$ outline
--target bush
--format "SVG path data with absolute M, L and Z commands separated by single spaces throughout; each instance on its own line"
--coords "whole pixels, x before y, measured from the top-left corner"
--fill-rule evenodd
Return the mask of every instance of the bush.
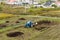
M 58 6 L 54 4 L 51 6 L 55 8 Z

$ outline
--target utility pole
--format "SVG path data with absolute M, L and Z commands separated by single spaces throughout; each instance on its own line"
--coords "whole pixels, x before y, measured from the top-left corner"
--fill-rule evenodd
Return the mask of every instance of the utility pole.
M 21 1 L 21 6 L 23 6 L 23 0 L 19 0 Z
M 32 6 L 34 4 L 34 0 L 32 0 Z
M 26 12 L 26 0 L 25 1 L 25 14 Z

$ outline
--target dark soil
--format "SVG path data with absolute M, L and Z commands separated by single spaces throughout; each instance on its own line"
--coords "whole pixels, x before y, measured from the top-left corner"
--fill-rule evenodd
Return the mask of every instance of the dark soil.
M 10 37 L 15 37 L 23 35 L 25 33 L 19 32 L 10 32 L 12 33 L 8 33 L 7 36 Z
M 9 23 L 9 21 L 6 21 L 6 23 Z
M 47 28 L 51 28 L 49 27 L 55 23 L 47 20 L 41 20 L 43 21 L 39 21 L 38 20 L 37 25 L 36 24 L 34 28 L 38 30 L 41 30 Z
M 41 30 L 47 27 L 41 27 L 39 28 L 34 28 L 37 30 Z
M 0 28 L 3 28 L 8 26 L 5 24 L 0 24 Z
M 18 21 L 16 21 L 16 23 L 21 23 Z
M 19 20 L 27 20 L 24 18 L 19 18 Z
M 40 21 L 36 22 L 40 25 L 41 24 L 49 24 L 53 23 L 53 22 L 46 20 L 42 20 L 44 21 Z

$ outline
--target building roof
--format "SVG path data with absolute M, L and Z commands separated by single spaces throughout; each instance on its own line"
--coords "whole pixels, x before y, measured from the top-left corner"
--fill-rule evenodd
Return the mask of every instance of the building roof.
M 45 6 L 49 6 L 53 3 L 51 1 L 47 1 L 44 5 Z

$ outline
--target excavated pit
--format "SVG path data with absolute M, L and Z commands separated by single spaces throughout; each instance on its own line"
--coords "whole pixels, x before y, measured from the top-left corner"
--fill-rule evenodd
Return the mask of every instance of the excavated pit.
M 43 21 L 38 21 L 36 27 L 35 25 L 35 29 L 40 30 L 47 28 L 48 28 L 56 23 L 54 23 L 54 22 L 46 20 L 41 20 Z
M 9 21 L 6 21 L 6 23 L 9 23 Z
M 19 20 L 27 20 L 24 18 L 19 18 Z
M 0 24 L 0 28 L 3 28 L 8 26 L 5 24 Z
M 37 30 L 41 30 L 47 28 L 45 27 L 42 27 L 38 28 L 34 28 Z
M 8 33 L 7 36 L 10 37 L 15 37 L 23 35 L 25 33 L 19 32 L 10 32 L 12 33 Z
M 50 24 L 54 23 L 53 22 L 46 20 L 42 20 L 44 21 L 38 21 L 38 23 L 37 21 L 38 25 L 44 24 L 48 24 L 46 25 Z
M 16 21 L 16 23 L 21 23 L 18 21 Z

